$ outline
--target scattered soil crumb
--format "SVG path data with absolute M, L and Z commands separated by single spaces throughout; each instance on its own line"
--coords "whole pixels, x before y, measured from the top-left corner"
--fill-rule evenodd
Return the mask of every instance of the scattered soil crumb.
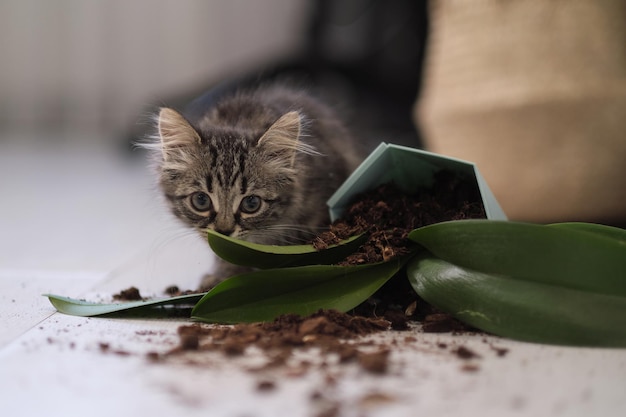
M 180 345 L 183 350 L 197 350 L 199 346 L 199 337 L 198 332 L 194 331 L 194 328 L 189 326 L 182 326 L 178 328 L 178 333 L 180 341 Z
M 359 407 L 364 409 L 368 409 L 394 402 L 396 399 L 395 397 L 389 394 L 382 392 L 372 392 L 365 395 L 359 399 L 358 403 Z
M 503 357 L 507 355 L 509 351 L 509 349 L 508 348 L 504 348 L 498 347 L 492 345 L 491 347 L 492 351 L 493 349 L 498 357 Z
M 178 286 L 174 285 L 172 285 L 165 288 L 164 293 L 170 296 L 175 296 L 179 294 L 180 294 L 180 290 Z
M 195 290 L 181 290 L 178 286 L 174 285 L 172 285 L 165 288 L 164 293 L 169 296 L 172 297 L 195 294 L 202 292 L 203 291 Z
M 256 389 L 257 391 L 264 392 L 274 391 L 277 387 L 276 383 L 274 381 L 268 380 L 262 380 L 257 382 Z
M 369 318 L 351 315 L 333 310 L 321 310 L 305 318 L 290 314 L 280 316 L 271 322 L 238 324 L 230 326 L 208 326 L 197 324 L 180 326 L 178 330 L 179 346 L 173 350 L 169 354 L 198 350 L 207 351 L 217 351 L 228 356 L 243 355 L 248 347 L 254 346 L 265 352 L 269 359 L 264 368 L 269 368 L 286 365 L 294 349 L 318 348 L 322 354 L 334 354 L 340 363 L 357 362 L 368 372 L 385 373 L 387 365 L 388 350 L 377 352 L 373 354 L 363 354 L 359 348 L 370 343 L 357 341 L 359 337 L 390 328 L 390 322 L 380 318 Z M 300 363 L 294 367 L 305 373 L 310 365 Z
M 479 355 L 470 349 L 464 346 L 460 346 L 454 350 L 454 353 L 460 358 L 466 360 L 477 358 L 480 358 L 480 355 Z
M 371 373 L 376 374 L 386 374 L 388 367 L 388 359 L 390 351 L 387 349 L 383 348 L 375 352 L 367 353 L 360 353 L 358 356 L 358 361 L 360 366 L 365 370 Z
M 388 310 L 384 313 L 383 317 L 391 323 L 391 329 L 396 330 L 406 330 L 410 328 L 408 323 L 409 319 L 404 312 L 397 310 Z
M 471 372 L 469 373 L 477 372 L 481 369 L 480 368 L 477 364 L 466 363 L 461 366 L 461 370 L 464 372 Z
M 323 394 L 319 390 L 315 390 L 310 393 L 309 398 L 312 401 L 318 401 L 324 398 Z
M 337 417 L 340 415 L 341 409 L 340 405 L 338 402 L 334 401 L 327 404 L 320 408 L 322 409 L 315 414 L 313 415 L 316 417 Z
M 474 330 L 458 320 L 457 320 L 451 315 L 444 313 L 433 313 L 425 316 L 422 322 L 422 331 L 426 333 L 439 333 L 462 332 Z
M 121 291 L 118 293 L 113 295 L 114 300 L 125 301 L 137 301 L 142 300 L 142 296 L 141 296 L 139 291 L 138 288 L 137 288 L 133 286 Z

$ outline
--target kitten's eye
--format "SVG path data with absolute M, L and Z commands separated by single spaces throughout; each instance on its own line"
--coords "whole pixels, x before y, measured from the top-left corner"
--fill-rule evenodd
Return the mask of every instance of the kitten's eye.
M 192 207 L 196 210 L 200 212 L 205 212 L 211 209 L 212 204 L 210 197 L 206 193 L 202 192 L 196 192 L 191 195 L 190 200 Z
M 248 214 L 252 214 L 256 212 L 260 209 L 262 201 L 260 197 L 255 195 L 251 195 L 246 197 L 241 201 L 240 208 L 241 211 Z

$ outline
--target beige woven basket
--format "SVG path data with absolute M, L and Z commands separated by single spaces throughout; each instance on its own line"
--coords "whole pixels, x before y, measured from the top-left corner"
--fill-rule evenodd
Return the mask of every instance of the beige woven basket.
M 626 1 L 620 0 L 489 0 L 457 1 L 432 1 L 430 5 L 431 33 L 428 43 L 423 93 L 415 108 L 415 117 L 423 132 L 428 150 L 474 162 L 485 177 L 509 218 L 542 222 L 572 220 L 626 222 Z

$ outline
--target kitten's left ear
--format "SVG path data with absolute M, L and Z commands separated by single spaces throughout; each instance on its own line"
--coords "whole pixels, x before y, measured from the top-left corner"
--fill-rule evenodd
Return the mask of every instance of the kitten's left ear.
M 299 141 L 299 137 L 301 129 L 301 117 L 297 111 L 291 111 L 282 116 L 267 130 L 259 140 L 257 144 L 274 155 L 282 157 L 288 160 L 290 167 L 294 163 L 296 152 L 301 149 L 303 145 Z

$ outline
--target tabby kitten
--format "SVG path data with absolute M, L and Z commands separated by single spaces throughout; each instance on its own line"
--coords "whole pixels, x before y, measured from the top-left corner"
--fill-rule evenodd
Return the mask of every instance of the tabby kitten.
M 307 242 L 329 221 L 326 201 L 363 157 L 358 145 L 331 109 L 306 92 L 275 85 L 247 91 L 240 91 L 224 97 L 187 117 L 170 108 L 162 108 L 158 116 L 158 143 L 157 162 L 160 186 L 173 213 L 186 224 L 197 230 L 205 241 L 208 228 L 232 237 L 263 244 L 290 244 Z M 206 288 L 243 270 L 218 259 L 216 272 L 205 277 L 201 287 Z

